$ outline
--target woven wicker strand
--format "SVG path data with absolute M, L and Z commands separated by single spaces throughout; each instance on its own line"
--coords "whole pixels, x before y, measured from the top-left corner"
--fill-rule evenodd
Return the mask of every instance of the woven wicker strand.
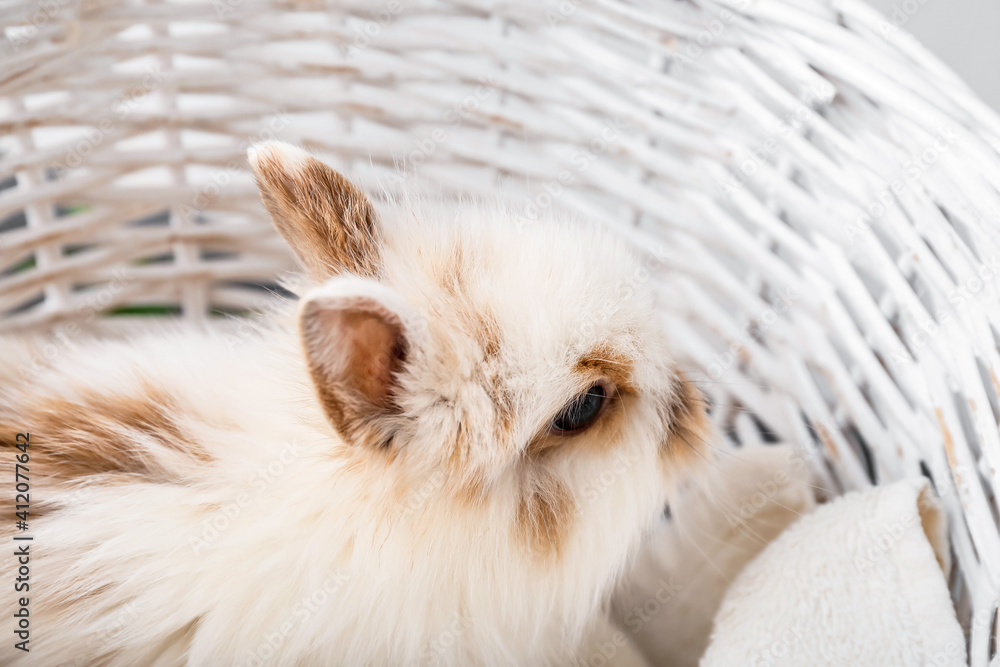
M 302 144 L 376 192 L 405 187 L 446 195 L 503 193 L 526 202 L 520 226 L 548 208 L 603 216 L 649 255 L 650 275 L 670 306 L 662 315 L 683 358 L 712 401 L 712 417 L 742 447 L 776 439 L 799 445 L 827 487 L 839 492 L 914 475 L 930 475 L 948 511 L 957 569 L 952 590 L 968 633 L 971 666 L 994 665 L 1000 574 L 997 490 L 1000 476 L 1000 119 L 904 31 L 857 0 L 566 0 L 557 3 L 420 0 L 215 0 L 208 2 L 100 0 L 0 1 L 0 331 L 43 331 L 49 362 L 100 312 L 102 327 L 123 330 L 139 315 L 159 314 L 221 324 L 231 315 L 268 307 L 275 277 L 293 264 L 265 218 L 243 160 L 246 145 L 271 136 Z

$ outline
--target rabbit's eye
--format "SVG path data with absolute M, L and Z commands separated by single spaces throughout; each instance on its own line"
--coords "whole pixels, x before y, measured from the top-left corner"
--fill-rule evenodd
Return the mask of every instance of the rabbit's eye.
M 602 413 L 609 399 L 609 393 L 604 384 L 598 383 L 576 398 L 562 410 L 553 420 L 551 426 L 553 432 L 562 435 L 578 432 L 591 426 Z

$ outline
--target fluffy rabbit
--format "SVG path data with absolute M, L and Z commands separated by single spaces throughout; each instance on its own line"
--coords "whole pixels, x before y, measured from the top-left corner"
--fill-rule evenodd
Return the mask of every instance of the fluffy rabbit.
M 699 393 L 676 369 L 639 261 L 619 238 L 595 224 L 551 219 L 519 228 L 513 211 L 478 204 L 436 205 L 394 202 L 377 207 L 341 175 L 294 146 L 273 142 L 252 148 L 249 157 L 265 206 L 310 278 L 298 304 L 246 337 L 183 327 L 120 341 L 83 340 L 26 380 L 18 371 L 32 356 L 32 342 L 0 341 L 0 437 L 12 481 L 16 432 L 30 432 L 31 557 L 29 654 L 12 648 L 11 634 L 0 647 L 0 663 L 30 665 L 553 665 L 586 664 L 581 649 L 611 586 L 664 506 L 674 481 L 700 460 L 708 427 Z M 10 544 L 14 509 L 6 497 L 5 537 Z M 3 581 L 14 581 L 17 564 L 3 558 Z

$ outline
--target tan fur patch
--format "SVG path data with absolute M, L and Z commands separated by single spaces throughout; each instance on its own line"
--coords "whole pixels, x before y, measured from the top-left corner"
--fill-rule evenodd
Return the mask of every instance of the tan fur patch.
M 519 541 L 537 557 L 543 559 L 557 559 L 570 529 L 575 509 L 575 504 L 564 484 L 552 473 L 543 468 L 534 468 L 531 473 L 520 498 L 515 517 L 515 533 Z
M 438 281 L 447 296 L 449 306 L 454 309 L 463 327 L 478 344 L 481 352 L 484 368 L 478 379 L 493 403 L 497 427 L 497 443 L 512 443 L 515 425 L 513 396 L 504 383 L 498 368 L 502 350 L 501 328 L 493 313 L 472 307 L 464 286 L 465 260 L 461 246 L 456 247 L 447 262 L 434 268 Z
M 674 398 L 662 411 L 662 417 L 668 430 L 668 436 L 664 443 L 663 454 L 671 463 L 688 462 L 694 457 L 701 457 L 708 444 L 711 428 L 706 409 L 705 399 L 694 383 L 687 379 L 685 374 L 678 371 L 677 391 Z
M 496 427 L 496 442 L 502 446 L 513 446 L 513 439 L 516 422 L 514 413 L 515 409 L 513 396 L 504 381 L 500 360 L 502 344 L 500 328 L 492 313 L 476 313 L 468 305 L 462 315 L 472 336 L 478 342 L 482 355 L 482 372 L 477 377 L 481 385 L 493 404 Z
M 458 489 L 457 495 L 460 500 L 467 505 L 475 507 L 483 504 L 487 498 L 487 485 L 485 477 L 485 473 L 481 470 L 476 470 L 471 473 L 466 475 Z
M 443 260 L 433 267 L 432 271 L 438 282 L 449 295 L 456 297 L 464 297 L 465 257 L 463 247 L 460 243 L 456 243 L 451 249 L 451 254 L 444 256 Z
M 459 421 L 455 430 L 450 450 L 449 463 L 452 473 L 457 474 L 461 474 L 464 472 L 469 453 L 469 442 L 466 436 L 464 423 Z
M 606 378 L 613 383 L 619 394 L 635 393 L 635 389 L 631 382 L 633 367 L 633 360 L 608 345 L 602 345 L 595 348 L 581 358 L 576 365 L 576 372 L 590 376 Z
M 516 425 L 514 399 L 512 395 L 499 374 L 488 374 L 483 377 L 482 385 L 493 405 L 496 429 L 496 440 L 498 444 L 505 446 L 513 446 L 513 439 Z
M 473 326 L 474 336 L 479 343 L 485 359 L 490 360 L 496 359 L 500 356 L 501 346 L 501 340 L 500 327 L 492 313 L 486 313 L 473 317 Z
M 453 481 L 456 499 L 468 505 L 475 506 L 479 505 L 486 499 L 487 491 L 487 483 L 485 471 L 475 468 L 470 464 L 472 444 L 468 435 L 465 425 L 460 421 L 457 426 L 452 439 L 448 461 L 449 475 Z
M 381 230 L 375 210 L 366 196 L 343 176 L 325 164 L 303 153 L 290 154 L 271 144 L 266 144 L 258 150 L 252 164 L 263 202 L 277 228 L 315 280 L 320 281 L 344 271 L 367 277 L 376 277 L 380 269 Z
M 9 414 L 0 414 L 0 443 L 5 450 L 13 450 L 17 431 L 30 432 L 30 473 L 34 487 L 80 482 L 90 477 L 136 479 L 160 482 L 172 481 L 174 472 L 168 458 L 176 462 L 186 457 L 205 463 L 211 459 L 202 447 L 187 435 L 178 419 L 179 409 L 174 400 L 165 393 L 147 386 L 135 395 L 110 394 L 87 390 L 74 399 L 62 398 L 37 399 L 27 404 L 16 418 Z M 32 511 L 37 514 L 41 507 L 33 504 Z

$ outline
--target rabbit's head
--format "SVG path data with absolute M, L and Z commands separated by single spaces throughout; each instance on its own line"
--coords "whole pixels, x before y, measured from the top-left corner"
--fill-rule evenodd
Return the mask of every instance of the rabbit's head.
M 464 546 L 483 567 L 493 558 L 552 573 L 567 564 L 570 585 L 580 585 L 582 595 L 594 594 L 585 577 L 572 584 L 573 563 L 587 562 L 607 582 L 645 530 L 662 511 L 672 482 L 701 457 L 708 426 L 699 394 L 674 367 L 667 338 L 657 320 L 647 270 L 621 239 L 594 224 L 551 220 L 519 228 L 516 213 L 470 204 L 448 207 L 392 201 L 377 209 L 352 183 L 302 150 L 276 141 L 250 149 L 250 161 L 270 216 L 316 285 L 304 294 L 299 311 L 302 348 L 316 391 L 316 398 L 342 442 L 337 454 L 376 472 L 378 480 L 365 492 L 384 505 L 387 521 L 459 554 Z

